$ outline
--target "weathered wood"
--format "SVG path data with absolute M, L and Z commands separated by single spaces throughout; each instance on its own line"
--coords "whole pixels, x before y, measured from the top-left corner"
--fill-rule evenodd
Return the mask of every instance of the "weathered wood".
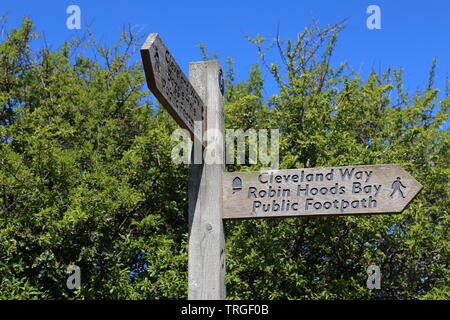
M 190 132 L 192 139 L 196 138 L 202 144 L 202 134 L 206 129 L 204 120 L 205 116 L 205 110 L 203 102 L 191 84 L 182 71 L 169 51 L 161 40 L 158 34 L 154 33 L 149 35 L 141 49 L 141 55 L 144 67 L 148 87 L 158 100 L 168 111 L 179 125 Z
M 205 103 L 207 112 L 207 124 L 208 130 L 206 139 L 208 143 L 206 149 L 211 147 L 214 133 L 220 132 L 222 136 L 217 137 L 216 151 L 220 158 L 217 164 L 191 164 L 189 172 L 189 246 L 188 253 L 189 257 L 188 274 L 188 298 L 192 300 L 205 299 L 211 300 L 222 299 L 226 298 L 225 275 L 225 239 L 222 218 L 223 205 L 222 200 L 222 177 L 224 168 L 223 161 L 223 132 L 224 128 L 223 107 L 223 97 L 220 91 L 218 80 L 220 66 L 217 61 L 192 62 L 189 67 L 190 80 Z
M 223 190 L 224 204 L 223 219 L 282 217 L 332 215 L 355 215 L 370 214 L 399 213 L 403 210 L 422 188 L 422 185 L 397 164 L 382 165 L 354 166 L 342 167 L 278 170 L 269 171 L 224 173 L 223 182 Z

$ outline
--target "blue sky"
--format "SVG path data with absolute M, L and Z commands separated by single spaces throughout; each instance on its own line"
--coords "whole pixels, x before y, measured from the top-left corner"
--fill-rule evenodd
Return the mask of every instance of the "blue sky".
M 38 1 L 24 0 L 7 2 L 3 0 L 0 14 L 8 14 L 8 26 L 17 26 L 24 15 L 31 17 L 36 25 L 36 31 L 45 34 L 47 43 L 53 48 L 58 48 L 62 42 L 79 35 L 89 25 L 98 39 L 107 44 L 112 44 L 122 26 L 130 23 L 145 34 L 158 32 L 182 68 L 186 73 L 189 61 L 201 60 L 198 44 L 204 43 L 210 51 L 217 52 L 223 66 L 227 57 L 234 58 L 238 80 L 244 80 L 251 65 L 258 60 L 254 46 L 243 37 L 244 33 L 254 37 L 257 33 L 268 38 L 275 36 L 278 25 L 282 38 L 294 37 L 315 17 L 322 26 L 348 18 L 347 26 L 340 36 L 333 62 L 335 65 L 345 60 L 365 77 L 371 69 L 384 70 L 388 67 L 404 67 L 406 89 L 412 92 L 426 86 L 432 59 L 437 57 L 438 63 L 435 85 L 444 91 L 446 74 L 450 72 L 450 0 L 419 1 L 415 0 L 375 0 L 371 1 L 359 0 L 306 0 L 210 1 L 181 1 L 127 0 L 65 1 L 57 0 Z M 81 30 L 69 30 L 66 26 L 67 15 L 66 8 L 73 3 L 81 8 Z M 366 21 L 369 16 L 366 12 L 367 7 L 373 4 L 381 7 L 381 30 L 369 30 L 366 26 Z M 267 76 L 266 96 L 277 92 L 273 84 Z

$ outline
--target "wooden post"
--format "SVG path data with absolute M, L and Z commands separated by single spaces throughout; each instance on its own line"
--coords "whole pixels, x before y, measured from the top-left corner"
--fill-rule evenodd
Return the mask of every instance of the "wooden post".
M 189 250 L 188 279 L 188 300 L 216 300 L 225 299 L 226 295 L 225 276 L 225 239 L 222 218 L 223 203 L 222 190 L 222 179 L 224 168 L 224 149 L 223 144 L 224 122 L 224 114 L 223 97 L 219 83 L 219 74 L 221 67 L 217 61 L 190 62 L 189 69 L 189 79 L 206 106 L 206 140 L 210 140 L 212 134 L 220 133 L 218 137 L 219 141 L 215 149 L 219 156 L 220 162 L 213 164 L 206 163 L 200 164 L 191 163 L 189 171 Z M 207 151 L 212 143 L 206 145 Z

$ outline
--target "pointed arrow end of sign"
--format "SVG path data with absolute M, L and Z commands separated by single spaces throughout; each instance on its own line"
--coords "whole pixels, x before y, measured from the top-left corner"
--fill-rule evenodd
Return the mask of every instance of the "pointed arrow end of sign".
M 407 192 L 404 197 L 406 201 L 405 203 L 398 212 L 403 212 L 406 208 L 418 194 L 423 188 L 423 185 L 418 181 L 407 171 L 399 165 L 392 165 L 398 168 L 398 173 L 399 171 L 398 177 L 392 177 L 398 180 L 393 180 L 393 192 L 395 192 L 395 184 L 397 184 L 397 188 L 401 189 L 403 187 Z

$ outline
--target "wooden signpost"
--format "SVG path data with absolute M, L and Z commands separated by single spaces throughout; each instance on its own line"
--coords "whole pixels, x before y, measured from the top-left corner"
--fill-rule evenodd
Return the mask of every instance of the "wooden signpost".
M 146 41 L 141 49 L 141 54 L 143 62 L 148 86 L 160 102 L 169 112 L 181 127 L 189 130 L 192 139 L 196 139 L 206 148 L 206 141 L 213 141 L 210 136 L 214 131 L 224 133 L 224 117 L 222 69 L 217 61 L 206 61 L 189 63 L 189 81 L 157 34 L 151 34 Z M 189 214 L 189 236 L 188 299 L 225 299 L 226 295 L 225 286 L 225 241 L 222 218 L 222 176 L 225 164 L 206 164 L 193 161 L 189 168 L 188 210 Z M 218 146 L 222 145 L 217 151 L 223 154 L 223 141 L 219 141 Z M 195 121 L 202 121 L 200 126 L 195 126 Z M 194 146 L 192 157 L 194 161 L 196 148 Z
M 378 165 L 281 170 L 249 172 L 238 172 L 224 173 L 223 184 L 224 209 L 223 214 L 223 219 L 284 217 L 331 215 L 359 215 L 393 213 L 402 212 L 407 205 L 422 188 L 421 184 L 398 165 Z
M 209 146 L 204 141 L 215 141 L 211 137 L 212 132 L 220 132 L 222 139 L 218 144 L 222 148 L 215 148 L 223 162 L 212 164 L 197 164 L 193 160 L 189 170 L 189 188 L 188 192 L 189 232 L 188 299 L 226 299 L 225 274 L 225 238 L 222 220 L 230 219 L 338 215 L 360 215 L 401 213 L 422 188 L 421 184 L 399 166 L 394 164 L 281 170 L 224 173 L 224 150 L 223 146 L 224 128 L 223 71 L 217 61 L 206 61 L 189 63 L 189 81 L 157 34 L 151 34 L 142 47 L 141 51 L 148 87 L 181 127 L 189 131 L 192 139 L 198 140 L 204 148 Z M 195 147 L 191 158 L 194 159 Z

